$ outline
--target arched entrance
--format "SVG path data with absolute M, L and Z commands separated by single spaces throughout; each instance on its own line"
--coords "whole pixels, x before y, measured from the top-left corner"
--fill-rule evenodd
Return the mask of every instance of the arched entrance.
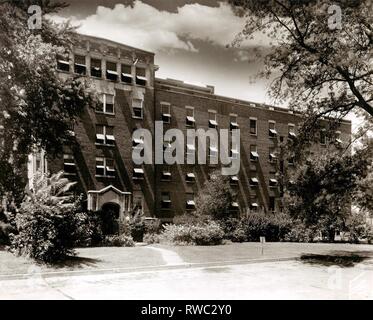
M 105 203 L 102 207 L 101 212 L 102 210 L 102 231 L 104 235 L 110 235 L 119 234 L 119 223 L 120 211 L 120 207 L 118 204 L 114 203 Z

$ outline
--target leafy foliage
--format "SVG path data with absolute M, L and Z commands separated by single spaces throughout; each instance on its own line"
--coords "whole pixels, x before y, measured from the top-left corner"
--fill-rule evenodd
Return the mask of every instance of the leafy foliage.
M 135 246 L 135 244 L 133 238 L 130 236 L 124 234 L 122 235 L 113 235 L 105 236 L 103 243 L 104 246 L 125 247 L 131 247 Z
M 0 196 L 5 195 L 18 201 L 24 196 L 20 194 L 26 183 L 22 176 L 27 155 L 32 151 L 34 147 L 42 148 L 50 155 L 61 153 L 64 142 L 74 142 L 68 132 L 71 126 L 87 105 L 93 104 L 87 89 L 89 85 L 79 78 L 59 76 L 56 69 L 57 56 L 64 56 L 71 47 L 74 30 L 67 25 L 59 25 L 52 22 L 43 16 L 41 30 L 30 30 L 27 26 L 27 20 L 29 16 L 27 12 L 29 1 L 19 1 L 13 0 L 0 3 L 0 44 L 0 124 L 4 129 L 2 138 L 6 143 L 0 146 L 0 172 L 6 172 L 7 176 L 0 174 Z M 43 13 L 53 12 L 64 6 L 59 3 L 42 0 L 30 2 L 41 5 Z
M 238 45 L 247 38 L 251 38 L 263 34 L 267 37 L 269 48 L 264 52 L 258 54 L 265 57 L 265 69 L 260 75 L 264 77 L 276 76 L 271 88 L 271 95 L 281 101 L 289 101 L 291 107 L 307 110 L 310 116 L 318 116 L 334 113 L 345 115 L 353 109 L 362 110 L 373 116 L 372 93 L 373 74 L 372 65 L 373 29 L 372 4 L 371 0 L 358 0 L 354 1 L 344 0 L 335 1 L 325 0 L 297 1 L 287 0 L 229 0 L 239 16 L 245 16 L 247 20 L 243 31 L 238 35 L 234 45 Z M 341 9 L 342 17 L 342 25 L 334 27 L 332 15 L 329 10 L 330 6 L 337 4 Z
M 231 205 L 235 198 L 235 194 L 232 189 L 230 185 L 230 177 L 222 175 L 220 171 L 215 171 L 210 175 L 210 179 L 206 181 L 196 200 L 196 214 L 199 216 L 209 216 L 215 219 L 219 219 L 225 217 L 229 214 L 229 210 Z
M 69 255 L 75 254 L 73 248 L 77 239 L 82 237 L 77 226 L 81 216 L 78 214 L 80 207 L 80 199 L 69 193 L 74 184 L 70 183 L 68 179 L 62 178 L 62 172 L 49 177 L 41 176 L 35 180 L 33 192 L 24 200 L 15 218 L 18 234 L 11 236 L 11 245 L 10 250 L 16 254 L 27 256 L 41 262 L 54 263 L 63 260 Z M 87 235 L 83 234 L 83 239 Z
M 242 226 L 245 230 L 248 241 L 259 241 L 260 237 L 265 236 L 267 241 L 279 241 L 284 239 L 285 235 L 289 232 L 292 222 L 289 217 L 283 214 L 265 214 L 262 212 L 251 212 L 247 217 L 243 218 L 241 222 Z
M 196 224 L 192 224 L 176 225 L 172 224 L 164 226 L 164 230 L 161 235 L 161 241 L 175 245 L 217 245 L 222 243 L 224 235 L 223 231 L 217 222 L 210 221 L 204 223 Z

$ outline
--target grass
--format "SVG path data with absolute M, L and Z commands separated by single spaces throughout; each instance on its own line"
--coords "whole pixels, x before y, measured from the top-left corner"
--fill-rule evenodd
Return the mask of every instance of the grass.
M 165 263 L 159 254 L 153 250 L 145 247 L 98 247 L 96 248 L 87 248 L 77 249 L 77 255 L 69 258 L 62 263 L 51 266 L 43 264 L 37 264 L 32 260 L 22 257 L 17 257 L 3 249 L 0 252 L 0 275 L 15 274 L 27 274 L 34 266 L 38 266 L 42 272 L 59 271 L 88 270 L 101 269 L 124 268 L 138 267 L 154 265 L 161 265 Z

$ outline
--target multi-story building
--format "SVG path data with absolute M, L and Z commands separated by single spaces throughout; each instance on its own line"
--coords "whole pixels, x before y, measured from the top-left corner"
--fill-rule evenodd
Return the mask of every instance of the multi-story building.
M 69 77 L 73 73 L 88 79 L 102 102 L 94 108 L 88 107 L 71 130 L 77 143 L 65 147 L 65 153 L 62 158 L 44 161 L 44 155 L 37 154 L 30 156 L 29 167 L 31 173 L 40 168 L 53 172 L 63 170 L 70 179 L 78 181 L 82 192 L 86 195 L 88 209 L 95 210 L 109 208 L 117 210 L 119 217 L 124 217 L 135 208 L 144 212 L 145 216 L 158 218 L 170 222 L 174 216 L 194 209 L 196 196 L 212 170 L 216 170 L 216 165 L 154 164 L 154 153 L 152 164 L 135 165 L 132 158 L 133 147 L 143 142 L 132 139 L 132 134 L 136 128 L 145 128 L 151 132 L 154 144 L 155 121 L 162 121 L 165 130 L 175 128 L 185 131 L 191 128 L 213 128 L 240 129 L 240 172 L 230 178 L 232 186 L 238 193 L 237 201 L 232 204 L 232 209 L 243 214 L 248 211 L 261 209 L 267 212 L 281 210 L 281 196 L 276 173 L 286 167 L 290 168 L 294 165 L 291 160 L 286 161 L 278 159 L 279 144 L 295 137 L 302 116 L 289 110 L 215 95 L 213 86 L 201 87 L 170 79 L 156 79 L 155 74 L 158 68 L 154 63 L 154 54 L 111 41 L 85 36 L 79 36 L 79 42 L 69 57 L 62 57 L 58 61 L 58 69 L 62 77 Z M 335 138 L 341 143 L 350 141 L 351 127 L 350 121 L 342 121 Z M 320 144 L 315 149 L 325 148 L 328 143 L 321 130 Z M 217 157 L 217 150 L 209 147 L 208 157 Z M 195 147 L 185 144 L 185 153 L 196 151 Z M 234 157 L 234 149 L 230 155 Z

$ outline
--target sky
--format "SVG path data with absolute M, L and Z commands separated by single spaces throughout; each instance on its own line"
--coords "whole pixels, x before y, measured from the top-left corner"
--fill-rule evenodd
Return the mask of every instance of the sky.
M 155 52 L 155 63 L 160 67 L 155 76 L 162 78 L 172 78 L 199 85 L 211 85 L 215 87 L 216 94 L 262 103 L 272 103 L 267 94 L 268 82 L 256 76 L 263 66 L 259 61 L 252 61 L 254 56 L 253 50 L 259 46 L 265 46 L 265 40 L 246 41 L 240 48 L 226 48 L 243 28 L 245 21 L 235 15 L 228 4 L 214 0 L 100 0 L 64 0 L 70 5 L 55 16 L 55 20 L 70 18 L 72 24 L 77 25 L 79 33 L 105 38 L 150 51 Z

